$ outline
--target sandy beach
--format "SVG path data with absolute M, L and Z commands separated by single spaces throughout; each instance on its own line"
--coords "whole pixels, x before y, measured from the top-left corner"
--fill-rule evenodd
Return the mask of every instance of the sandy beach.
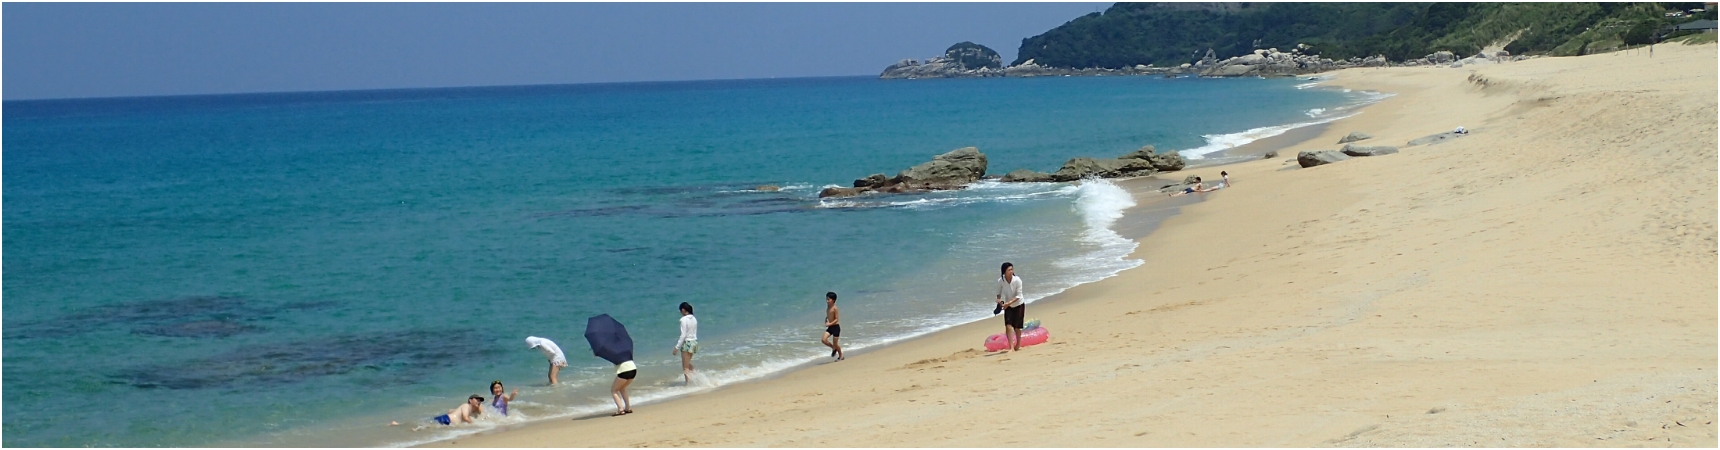
M 1052 342 L 1009 354 L 983 352 L 981 341 L 1001 329 L 1001 319 L 975 323 L 764 380 L 636 408 L 633 415 L 553 420 L 431 445 L 489 447 L 789 446 L 800 447 L 966 447 L 1399 446 L 1714 447 L 1717 443 L 1716 221 L 1717 211 L 1716 46 L 1658 45 L 1653 56 L 1637 51 L 1458 68 L 1352 69 L 1331 74 L 1329 85 L 1396 94 L 1265 160 L 1175 173 L 1215 179 L 1228 170 L 1236 184 L 1187 207 L 1139 241 L 1140 267 L 1029 305 L 1027 314 L 1052 330 Z M 1356 130 L 1375 136 L 1358 145 L 1394 145 L 1403 152 L 1304 169 L 1292 162 L 1298 150 L 1337 150 L 1337 139 Z M 1152 180 L 1125 182 L 1142 204 L 1119 227 L 1158 204 Z M 1440 144 L 1403 147 L 1406 141 L 1461 126 L 1474 132 Z M 1030 291 L 1036 274 L 1020 269 Z

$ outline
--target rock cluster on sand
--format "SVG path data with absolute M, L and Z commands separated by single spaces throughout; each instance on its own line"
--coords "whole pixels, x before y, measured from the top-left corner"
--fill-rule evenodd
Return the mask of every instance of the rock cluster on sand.
M 1377 156 L 1398 153 L 1398 148 L 1390 146 L 1358 146 L 1347 144 L 1339 150 L 1343 154 L 1354 157 L 1360 157 Z
M 1337 143 L 1342 144 L 1364 140 L 1373 138 L 1368 134 L 1360 132 L 1352 132 L 1339 140 Z
M 1350 159 L 1351 157 L 1340 152 L 1329 150 L 1321 150 L 1319 151 L 1303 151 L 1298 154 L 1297 161 L 1300 166 L 1305 168 L 1334 163 Z
M 899 172 L 895 177 L 886 177 L 882 174 L 874 174 L 854 181 L 852 188 L 832 187 L 820 192 L 819 197 L 848 197 L 873 192 L 901 193 L 934 190 L 960 189 L 984 176 L 988 165 L 987 157 L 975 147 L 966 147 L 938 155 L 930 161 Z
M 1346 144 L 1339 150 L 1302 151 L 1298 154 L 1296 160 L 1301 167 L 1305 168 L 1328 164 L 1346 160 L 1356 157 L 1367 157 L 1394 154 L 1399 152 L 1398 147 L 1388 146 L 1360 146 L 1348 143 L 1372 138 L 1367 133 L 1353 132 L 1343 138 L 1338 142 Z

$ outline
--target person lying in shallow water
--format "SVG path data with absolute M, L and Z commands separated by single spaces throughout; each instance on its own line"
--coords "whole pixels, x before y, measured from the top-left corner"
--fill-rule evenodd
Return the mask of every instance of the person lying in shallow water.
M 464 404 L 450 410 L 445 414 L 434 417 L 430 420 L 445 427 L 459 423 L 473 423 L 473 418 L 482 414 L 481 404 L 483 403 L 484 397 L 477 395 L 471 395 Z M 429 426 L 414 427 L 413 431 L 421 430 Z M 398 425 L 398 422 L 391 422 L 390 426 Z
M 1171 193 L 1167 196 L 1171 197 L 1194 193 L 1199 193 L 1210 192 L 1217 189 L 1209 189 L 1205 187 L 1201 178 L 1196 176 L 1193 183 L 1189 186 L 1179 191 Z

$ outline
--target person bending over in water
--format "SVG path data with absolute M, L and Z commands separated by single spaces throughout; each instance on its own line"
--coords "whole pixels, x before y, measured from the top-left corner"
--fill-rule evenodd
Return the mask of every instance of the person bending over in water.
M 532 336 L 526 338 L 529 348 L 534 348 L 545 354 L 548 359 L 549 363 L 548 377 L 550 385 L 554 385 L 558 383 L 558 376 L 560 368 L 567 366 L 567 361 L 565 355 L 559 347 L 554 342 L 544 338 Z
M 493 396 L 492 405 L 501 415 L 506 416 L 509 414 L 508 404 L 517 396 L 519 390 L 515 389 L 512 394 L 504 396 L 505 387 L 501 381 L 497 380 L 492 382 L 490 389 Z
M 820 343 L 832 349 L 831 356 L 837 358 L 837 362 L 846 359 L 839 344 L 841 331 L 839 315 L 839 309 L 836 305 L 837 298 L 837 294 L 833 292 L 827 292 L 826 296 L 827 304 L 827 313 L 825 323 L 826 329 Z
M 693 356 L 698 350 L 698 345 L 697 331 L 698 323 L 693 314 L 693 306 L 686 302 L 682 302 L 679 307 L 681 316 L 680 321 L 680 335 L 672 354 L 681 356 L 684 378 L 687 384 L 691 385 L 691 376 L 695 370 L 691 361 Z

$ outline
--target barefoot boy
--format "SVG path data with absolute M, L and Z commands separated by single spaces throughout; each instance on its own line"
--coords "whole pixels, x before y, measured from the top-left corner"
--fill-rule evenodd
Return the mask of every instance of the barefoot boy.
M 841 332 L 839 320 L 839 308 L 836 306 L 837 294 L 833 292 L 827 292 L 826 296 L 827 304 L 827 313 L 825 322 L 826 328 L 825 332 L 821 340 L 822 344 L 832 349 L 832 355 L 839 361 L 846 359 L 839 344 L 839 339 Z

